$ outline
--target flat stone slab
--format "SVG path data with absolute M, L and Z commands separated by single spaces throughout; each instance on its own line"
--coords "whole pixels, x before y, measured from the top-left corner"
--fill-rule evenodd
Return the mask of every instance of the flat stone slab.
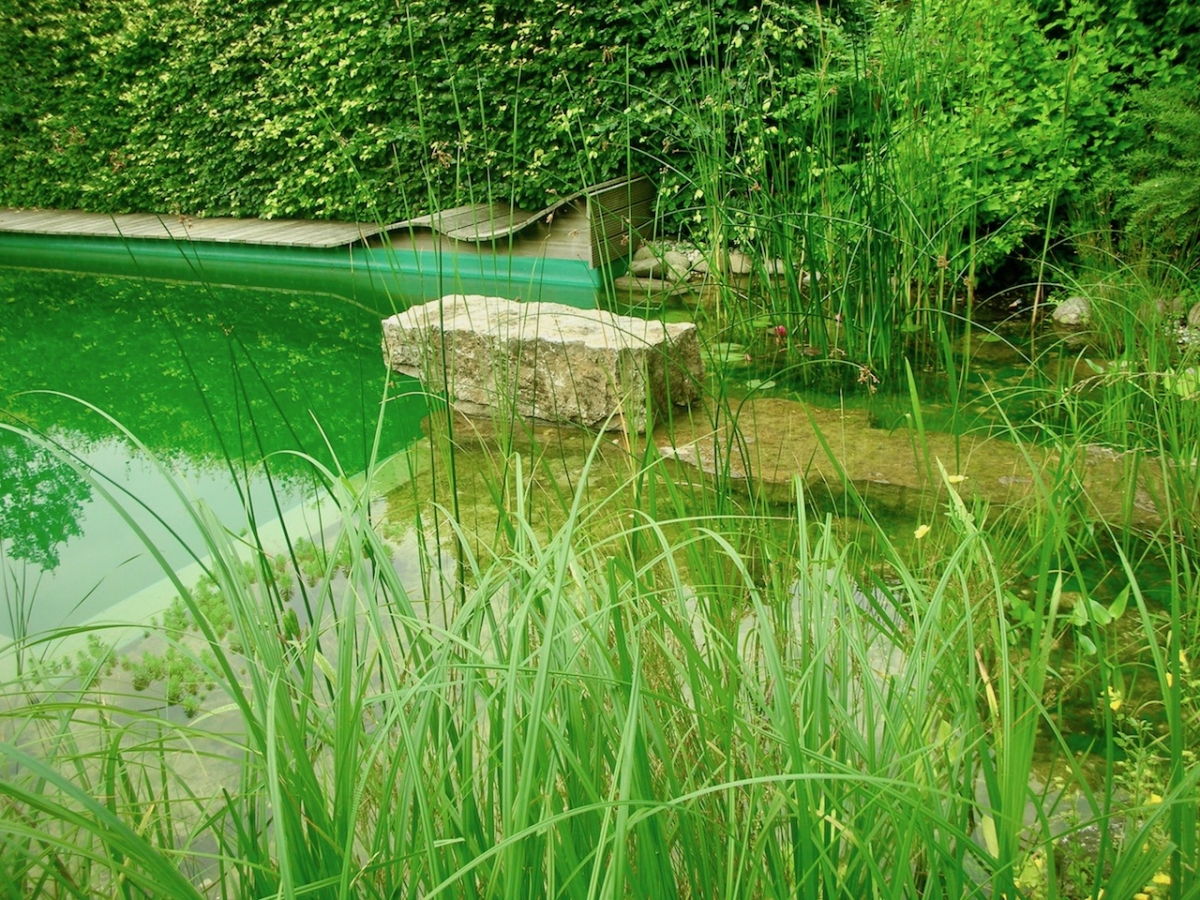
M 660 428 L 653 437 L 662 455 L 741 484 L 775 502 L 794 499 L 793 479 L 798 476 L 809 491 L 842 493 L 843 477 L 870 501 L 896 510 L 917 509 L 944 489 L 937 466 L 938 459 L 954 479 L 961 496 L 1010 507 L 1030 502 L 1038 494 L 1038 479 L 1050 480 L 1065 463 L 1059 450 L 1035 445 L 1019 446 L 1001 437 L 927 432 L 922 446 L 908 429 L 884 430 L 872 427 L 866 410 L 825 409 L 782 398 L 745 400 L 731 419 L 727 411 L 699 410 L 675 418 L 670 431 Z M 1116 523 L 1127 514 L 1135 527 L 1154 528 L 1162 521 L 1154 497 L 1161 496 L 1155 466 L 1135 466 L 1133 458 L 1095 445 L 1073 449 L 1069 462 L 1095 516 Z
M 549 421 L 641 433 L 671 405 L 688 405 L 698 397 L 703 369 L 696 327 L 689 323 L 669 324 L 552 303 L 518 302 L 478 295 L 450 295 L 416 307 L 382 321 L 385 363 L 394 371 L 420 378 L 430 391 L 446 391 L 458 411 L 471 415 L 509 414 Z

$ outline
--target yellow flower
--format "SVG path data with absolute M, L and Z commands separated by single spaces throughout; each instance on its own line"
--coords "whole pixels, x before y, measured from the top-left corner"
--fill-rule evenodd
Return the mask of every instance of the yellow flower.
M 1173 687 L 1173 673 L 1167 672 L 1165 675 L 1165 680 L 1168 687 Z
M 1147 893 L 1143 892 L 1139 892 L 1134 894 L 1134 900 L 1151 900 L 1151 896 Z
M 930 531 L 932 527 L 928 524 L 921 524 L 914 530 L 914 538 L 917 540 L 922 540 Z
M 967 480 L 968 475 L 956 474 L 947 476 L 947 482 L 953 485 L 962 483 Z
M 1151 793 L 1149 797 L 1147 802 L 1152 805 L 1162 804 L 1163 800 L 1162 796 L 1155 793 Z
M 1171 885 L 1171 876 L 1165 873 L 1159 872 L 1154 875 L 1152 879 L 1153 884 L 1158 885 Z
M 1114 712 L 1118 711 L 1121 707 L 1123 702 L 1123 697 L 1121 692 L 1110 686 L 1107 689 L 1109 707 Z

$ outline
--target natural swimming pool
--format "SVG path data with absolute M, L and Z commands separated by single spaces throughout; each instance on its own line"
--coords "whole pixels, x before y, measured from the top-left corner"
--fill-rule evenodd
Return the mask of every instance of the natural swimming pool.
M 1026 757 L 1000 774 L 1011 787 L 1014 841 L 1028 809 L 1057 848 L 1059 829 L 1109 820 L 1109 808 L 1151 809 L 1110 772 L 1126 759 L 1142 761 L 1165 726 L 1166 664 L 1146 657 L 1174 624 L 1150 603 L 1134 612 L 1118 562 L 1090 573 L 1068 522 L 1035 532 L 1052 515 L 948 502 L 1008 473 L 958 449 L 947 431 L 916 439 L 902 401 L 867 392 L 863 408 L 827 408 L 798 388 L 758 406 L 770 413 L 751 436 L 786 473 L 816 469 L 817 449 L 799 455 L 796 424 L 822 423 L 846 482 L 863 483 L 873 516 L 854 521 L 848 486 L 801 506 L 757 495 L 728 468 L 713 475 L 646 445 L 554 429 L 530 436 L 462 429 L 449 465 L 386 497 L 386 518 L 356 506 L 344 534 L 345 570 L 322 563 L 316 574 L 324 618 L 299 619 L 269 601 L 237 564 L 225 612 L 252 627 L 207 638 L 163 620 L 135 650 L 39 661 L 7 682 L 5 730 L 11 771 L 40 780 L 39 759 L 82 779 L 95 759 L 169 766 L 170 794 L 196 801 L 182 814 L 151 778 L 125 804 L 134 823 L 153 807 L 177 816 L 146 833 L 198 835 L 171 862 L 200 885 L 244 850 L 221 842 L 266 806 L 275 816 L 346 807 L 344 793 L 320 794 L 330 784 L 377 789 L 380 759 L 412 780 L 420 804 L 430 796 L 429 761 L 451 760 L 434 793 L 459 809 L 461 785 L 504 785 L 511 770 L 531 784 L 558 785 L 560 771 L 585 771 L 575 747 L 604 752 L 635 732 L 623 710 L 632 698 L 645 712 L 642 722 L 667 727 L 663 773 L 691 741 L 701 781 L 653 787 L 658 797 L 702 796 L 708 775 L 737 758 L 771 767 L 797 717 L 763 691 L 779 684 L 829 726 L 804 738 L 813 769 L 817 809 L 830 809 L 840 780 L 871 788 L 894 759 L 948 761 L 946 770 L 926 769 L 953 807 L 928 821 L 967 835 L 998 808 L 983 775 L 1018 737 Z M 26 631 L 77 621 L 81 638 L 109 639 L 94 617 L 112 615 L 107 601 L 137 590 L 136 567 L 161 575 L 139 541 L 119 542 L 129 523 L 106 513 L 103 490 L 147 503 L 166 525 L 130 507 L 161 549 L 173 552 L 171 501 L 149 459 L 161 458 L 236 531 L 245 494 L 256 519 L 274 518 L 309 492 L 311 465 L 288 450 L 351 473 L 369 458 L 384 382 L 377 340 L 379 311 L 329 295 L 32 272 L 0 269 L 0 392 L 6 413 L 55 442 L 58 453 L 17 442 L 3 443 L 5 586 Z M 390 540 L 440 521 L 450 551 L 431 567 L 453 581 L 439 608 L 394 579 L 370 533 Z M 889 514 L 879 492 L 926 456 L 958 464 L 938 487 Z M 736 411 L 748 429 L 764 371 L 728 368 L 709 382 L 719 412 Z M 425 405 L 398 385 L 383 426 L 380 455 L 404 446 L 416 435 Z M 545 767 L 526 773 L 523 743 L 491 738 L 530 727 L 564 730 Z M 713 430 L 700 403 L 654 443 L 682 449 Z M 979 697 L 1016 689 L 1040 638 L 1046 690 L 1016 695 L 1012 707 Z M 908 409 L 941 429 L 971 413 L 962 446 L 983 426 L 966 404 L 937 415 L 924 392 Z M 923 783 L 893 814 L 903 828 L 932 808 Z M 1003 864 L 983 837 L 974 836 L 972 880 Z M 1157 803 L 1194 805 L 1194 780 L 1173 790 L 1156 774 Z M 1063 478 L 1045 505 L 1058 515 L 1085 483 Z M 1037 637 L 1038 602 L 1062 603 L 1054 635 Z M 611 783 L 602 759 L 599 776 L 569 801 L 581 809 Z M 749 768 L 728 775 L 740 784 L 791 784 L 789 770 L 762 779 Z M 901 772 L 854 827 L 873 830 Z M 146 452 L 129 448 L 101 407 L 146 442 Z M 1090 779 L 1103 803 L 1075 802 L 1070 786 Z M 784 809 L 791 796 L 751 797 L 747 810 Z M 853 468 L 871 446 L 897 468 Z M 395 857 L 420 861 L 466 841 L 453 840 Z M 271 769 L 273 759 L 298 767 L 335 762 L 335 773 Z M 363 756 L 330 752 L 337 728 Z M 1000 632 L 981 649 L 963 623 Z M 1134 559 L 1142 598 L 1153 587 L 1142 558 Z M 728 733 L 731 754 L 695 737 Z M 72 461 L 104 473 L 93 484 L 79 479 Z M 96 407 L 26 389 L 68 390 Z M 429 444 L 453 442 L 437 416 Z M 305 777 L 312 790 L 300 803 L 288 792 Z M 1044 773 L 1065 771 L 1068 785 L 1051 789 Z M 864 676 L 881 658 L 890 662 L 883 679 Z M 863 697 L 883 713 L 878 724 L 863 714 Z M 837 808 L 847 821 L 859 812 L 856 798 Z M 1030 545 L 1041 561 L 1021 572 Z M 183 676 L 166 666 L 182 659 L 192 667 Z M 216 591 L 196 586 L 196 608 Z
M 6 421 L 41 433 L 44 447 L 0 430 L 0 530 L 4 578 L 0 590 L 0 634 L 10 636 L 89 621 L 164 576 L 161 568 L 126 521 L 70 463 L 97 473 L 102 487 L 133 499 L 134 522 L 175 568 L 189 563 L 187 516 L 171 519 L 169 509 L 181 507 L 150 455 L 162 460 L 231 528 L 244 527 L 247 507 L 257 523 L 272 521 L 314 493 L 313 468 L 298 452 L 351 475 L 363 469 L 371 452 L 385 380 L 379 349 L 379 320 L 391 301 L 352 281 L 326 283 L 343 293 L 274 289 L 0 267 L 0 412 Z M 395 389 L 381 427 L 379 455 L 388 456 L 414 440 L 426 409 L 416 382 Z M 879 395 L 870 417 L 895 422 L 894 399 Z M 924 409 L 930 425 L 936 418 L 936 404 Z M 118 425 L 144 445 L 136 449 Z M 729 382 L 735 387 L 742 375 L 734 369 Z
M 336 294 L 163 281 L 0 267 L 0 421 L 39 433 L 42 445 L 0 429 L 0 530 L 4 583 L 0 591 L 0 634 L 29 633 L 88 621 L 163 576 L 162 567 L 101 493 L 106 490 L 132 502 L 133 518 L 174 568 L 191 561 L 185 546 L 193 536 L 170 486 L 150 457 L 161 459 L 231 529 L 245 525 L 247 508 L 259 523 L 271 521 L 315 491 L 311 466 L 299 453 L 351 475 L 363 469 L 371 452 L 384 391 L 378 309 Z M 425 401 L 394 386 L 380 436 L 379 453 L 385 456 L 404 447 L 418 434 Z M 77 469 L 92 472 L 97 482 L 91 484 Z

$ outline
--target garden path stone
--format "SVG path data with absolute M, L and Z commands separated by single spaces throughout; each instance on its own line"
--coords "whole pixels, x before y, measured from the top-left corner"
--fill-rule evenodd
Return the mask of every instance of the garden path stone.
M 511 414 L 543 420 L 642 433 L 653 420 L 673 405 L 687 405 L 697 398 L 703 371 L 696 328 L 692 323 L 669 324 L 552 303 L 525 303 L 478 295 L 449 295 L 388 318 L 383 323 L 384 359 L 392 370 L 420 378 L 431 392 L 447 391 L 457 410 L 470 415 Z

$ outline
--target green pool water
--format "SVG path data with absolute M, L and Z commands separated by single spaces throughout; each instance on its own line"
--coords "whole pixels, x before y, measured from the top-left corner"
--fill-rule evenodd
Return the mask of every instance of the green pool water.
M 101 493 L 116 495 L 176 568 L 192 561 L 184 545 L 195 540 L 169 482 L 152 460 L 158 460 L 233 529 L 245 524 L 247 505 L 257 521 L 268 522 L 314 493 L 313 467 L 296 452 L 351 474 L 365 468 L 385 391 L 378 310 L 347 293 L 286 290 L 0 267 L 0 421 L 39 434 L 39 442 L 0 429 L 0 634 L 31 633 L 94 619 L 165 573 Z M 417 383 L 393 380 L 379 455 L 392 454 L 414 440 L 426 410 Z M 108 417 L 127 429 L 145 448 L 138 449 Z M 88 483 L 76 468 L 92 470 L 99 484 Z

